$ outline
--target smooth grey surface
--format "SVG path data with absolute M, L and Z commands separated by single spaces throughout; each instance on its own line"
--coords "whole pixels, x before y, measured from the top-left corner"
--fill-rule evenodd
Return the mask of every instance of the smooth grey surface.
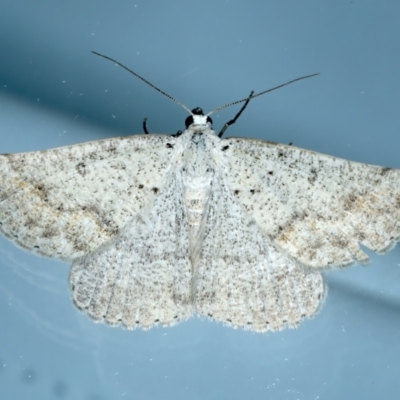
M 43 149 L 116 135 L 141 133 L 142 118 L 147 117 L 150 132 L 173 133 L 184 127 L 185 111 L 116 66 L 89 53 L 92 49 L 116 58 L 191 108 L 200 106 L 207 110 L 306 74 L 320 71 L 321 75 L 253 100 L 238 122 L 227 131 L 227 136 L 244 136 L 286 143 L 362 162 L 400 168 L 400 75 L 398 1 L 219 1 L 98 1 L 2 0 L 0 18 L 0 153 Z M 231 329 L 196 318 L 173 328 L 131 332 L 95 324 L 73 308 L 67 284 L 69 265 L 37 257 L 21 250 L 0 237 L 0 399 L 41 399 L 103 400 L 120 398 L 137 399 L 399 399 L 400 351 L 398 341 L 400 330 L 400 246 L 385 256 L 372 256 L 372 265 L 328 273 L 329 295 L 320 315 L 293 330 L 263 335 Z M 213 116 L 216 130 L 238 111 L 233 107 Z

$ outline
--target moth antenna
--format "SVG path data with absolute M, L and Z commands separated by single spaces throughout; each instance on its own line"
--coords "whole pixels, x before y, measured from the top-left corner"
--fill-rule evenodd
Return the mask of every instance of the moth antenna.
M 182 103 L 170 95 L 160 89 L 148 81 L 144 78 L 127 67 L 119 62 L 109 57 L 94 51 L 90 51 L 94 54 L 101 57 L 111 61 L 129 72 L 157 91 L 168 98 L 176 103 L 186 110 L 188 113 L 192 115 L 192 113 L 188 107 L 187 107 Z
M 249 100 L 262 95 L 266 93 L 270 92 L 288 85 L 297 81 L 305 79 L 319 75 L 321 73 L 314 73 L 314 74 L 303 76 L 289 81 L 275 87 L 266 90 L 256 94 L 250 96 L 243 99 L 226 104 L 215 109 L 208 113 L 207 116 L 209 116 L 214 113 L 220 110 L 243 102 L 247 102 L 246 106 L 247 105 Z

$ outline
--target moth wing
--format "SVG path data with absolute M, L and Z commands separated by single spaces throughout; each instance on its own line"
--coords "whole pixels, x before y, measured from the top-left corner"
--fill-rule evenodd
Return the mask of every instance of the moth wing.
M 229 146 L 224 152 L 224 163 L 221 167 L 225 172 L 229 187 L 247 214 L 253 218 L 262 231 L 270 240 L 304 265 L 318 268 L 350 265 L 356 261 L 364 263 L 370 260 L 360 248 L 359 243 L 378 253 L 383 253 L 390 249 L 400 238 L 400 170 L 358 163 L 290 146 L 268 142 L 238 138 L 230 138 L 223 142 L 223 146 Z
M 171 177 L 161 190 L 152 207 L 147 211 L 138 212 L 117 238 L 94 252 L 74 262 L 70 275 L 70 286 L 74 303 L 81 310 L 95 320 L 114 325 L 120 324 L 132 330 L 138 327 L 147 329 L 157 324 L 171 325 L 188 318 L 192 315 L 192 306 L 191 285 L 192 271 L 189 255 L 189 231 L 185 205 L 183 199 L 182 182 L 179 172 Z
M 174 155 L 173 145 L 175 138 L 163 135 L 141 135 L 122 138 L 114 138 L 43 151 L 15 154 L 0 155 L 0 231 L 20 246 L 46 256 L 70 260 L 91 252 L 117 235 L 134 215 L 151 207 L 159 191 L 163 186 Z
M 287 326 L 294 327 L 303 319 L 312 316 L 317 312 L 324 297 L 324 283 L 320 272 L 307 270 L 270 240 L 261 230 L 254 219 L 249 216 L 229 187 L 226 176 L 221 174 L 214 179 L 209 204 L 207 221 L 204 228 L 204 239 L 201 256 L 194 275 L 195 308 L 197 313 L 221 321 L 227 325 L 261 332 L 269 330 L 279 330 Z

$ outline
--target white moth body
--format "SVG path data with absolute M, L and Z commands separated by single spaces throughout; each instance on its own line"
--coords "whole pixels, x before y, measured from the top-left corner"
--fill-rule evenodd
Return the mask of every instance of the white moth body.
M 196 122 L 188 127 L 176 141 L 181 141 L 182 153 L 182 164 L 181 164 L 184 199 L 186 207 L 190 232 L 189 233 L 191 259 L 193 271 L 195 273 L 200 254 L 206 220 L 209 201 L 216 167 L 215 160 L 212 156 L 213 150 L 221 139 L 219 139 L 211 128 L 211 124 L 206 121 L 206 117 L 202 116 L 195 116 L 203 118 L 197 118 Z

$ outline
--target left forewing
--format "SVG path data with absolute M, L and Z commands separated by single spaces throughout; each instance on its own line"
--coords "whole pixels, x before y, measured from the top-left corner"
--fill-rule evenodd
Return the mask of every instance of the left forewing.
M 0 155 L 0 231 L 21 246 L 40 254 L 63 259 L 74 259 L 89 253 L 115 236 L 137 213 L 150 208 L 166 182 L 175 152 L 174 145 L 176 139 L 166 135 L 142 135 L 108 139 L 38 152 Z

